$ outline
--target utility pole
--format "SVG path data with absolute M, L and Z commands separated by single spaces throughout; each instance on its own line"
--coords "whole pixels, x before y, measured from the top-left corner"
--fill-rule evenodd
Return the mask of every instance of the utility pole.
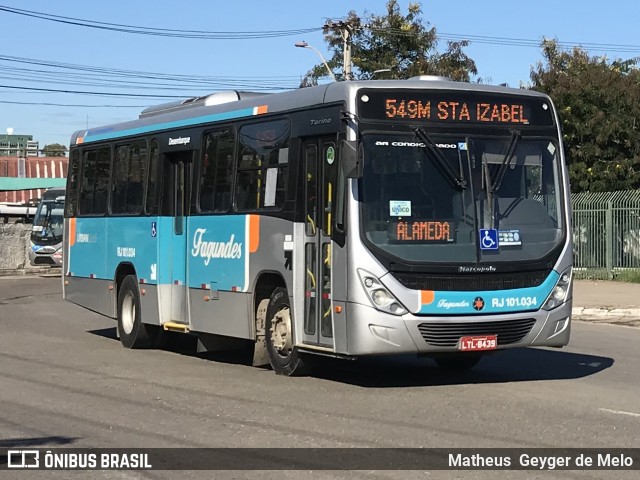
M 343 42 L 343 72 L 344 80 L 352 80 L 352 39 L 353 29 L 351 25 L 343 21 L 335 22 L 329 20 L 324 26 L 325 29 L 339 29 Z

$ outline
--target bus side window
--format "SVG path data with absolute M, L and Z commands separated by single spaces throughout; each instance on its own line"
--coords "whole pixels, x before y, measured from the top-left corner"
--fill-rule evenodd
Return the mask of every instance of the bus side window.
M 237 211 L 253 211 L 265 208 L 274 209 L 282 209 L 286 198 L 286 187 L 288 178 L 290 125 L 288 120 L 280 119 L 254 124 L 243 125 L 239 132 L 239 141 L 235 196 L 235 206 Z
M 112 214 L 122 214 L 126 213 L 126 206 L 128 185 L 129 181 L 130 153 L 130 149 L 128 145 L 125 145 L 116 147 L 113 164 L 111 207 Z
M 127 213 L 139 215 L 138 214 L 142 213 L 143 207 L 143 199 L 144 181 L 146 177 L 147 158 L 147 147 L 146 142 L 138 142 L 131 147 L 130 154 L 129 185 L 127 192 L 126 207 Z
M 225 129 L 207 134 L 204 141 L 204 152 L 201 163 L 200 174 L 199 208 L 201 212 L 227 212 L 231 205 L 231 195 L 235 138 L 235 131 L 231 128 Z
M 111 149 L 108 147 L 101 147 L 101 148 L 85 151 L 84 154 L 81 176 L 81 183 L 79 195 L 78 215 L 105 215 L 107 208 L 107 203 L 108 195 L 111 158 Z
M 68 190 L 67 199 L 65 205 L 65 217 L 75 217 L 77 214 L 78 194 L 80 165 L 80 152 L 77 150 L 73 150 L 71 155 L 68 172 Z
M 147 180 L 145 212 L 151 215 L 157 215 L 160 210 L 160 185 L 159 180 L 161 172 L 161 166 L 159 162 L 159 151 L 157 142 L 154 138 L 150 143 L 147 172 L 148 172 Z
M 139 214 L 142 212 L 143 200 L 143 179 L 145 178 L 146 162 L 146 142 L 139 142 L 132 145 L 121 145 L 116 148 L 113 163 L 111 207 L 111 212 L 115 214 Z

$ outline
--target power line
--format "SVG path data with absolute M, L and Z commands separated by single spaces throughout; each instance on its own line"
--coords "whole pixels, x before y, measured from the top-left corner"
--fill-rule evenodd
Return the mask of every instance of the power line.
M 20 57 L 0 55 L 0 79 L 20 82 L 24 84 L 46 82 L 50 86 L 62 86 L 71 85 L 76 86 L 99 87 L 108 91 L 127 89 L 142 89 L 146 92 L 153 90 L 157 92 L 154 96 L 158 98 L 183 98 L 190 95 L 197 96 L 215 91 L 232 89 L 262 91 L 266 92 L 293 89 L 298 88 L 300 76 L 290 75 L 255 77 L 210 76 L 194 75 L 175 75 L 163 73 L 137 71 L 63 63 Z M 64 89 L 41 89 L 34 87 L 30 91 L 42 93 L 77 93 Z M 185 92 L 178 95 L 170 96 L 162 92 L 167 90 Z M 105 96 L 142 96 L 133 94 L 121 95 L 106 92 Z M 97 95 L 103 93 L 92 91 L 83 93 Z M 195 95 L 188 92 L 197 92 Z M 11 65 L 1 65 L 6 63 Z
M 0 100 L 0 104 L 28 105 L 45 106 L 70 107 L 93 108 L 146 108 L 150 105 L 101 105 L 79 104 L 52 103 L 50 102 L 31 102 L 9 101 Z
M 175 98 L 182 99 L 186 97 L 183 95 L 165 95 L 143 94 L 118 93 L 102 92 L 93 92 L 69 90 L 51 89 L 31 87 L 27 87 L 4 85 L 0 85 L 0 88 L 44 92 L 61 93 L 104 96 L 119 97 L 146 98 Z
M 227 83 L 231 82 L 244 83 L 251 83 L 262 86 L 271 85 L 277 88 L 284 82 L 299 79 L 299 75 L 279 76 L 243 77 L 233 76 L 218 76 L 184 75 L 137 71 L 73 64 L 10 56 L 0 55 L 0 62 L 16 63 L 36 66 L 45 68 L 45 70 L 22 69 L 26 72 L 48 72 L 52 74 L 64 76 L 68 78 L 79 78 L 83 76 L 87 78 L 98 78 L 103 81 L 108 78 L 115 82 L 122 82 L 122 78 L 131 78 L 158 81 L 188 84 L 205 87 L 209 87 L 214 83 Z M 4 69 L 10 72 L 18 71 L 21 67 L 0 67 L 0 69 Z M 63 72 L 53 72 L 57 69 Z M 64 73 L 64 71 L 71 71 L 71 73 Z
M 316 27 L 287 30 L 249 31 L 238 31 L 234 32 L 226 31 L 217 32 L 194 30 L 183 30 L 137 26 L 102 22 L 84 19 L 56 15 L 4 6 L 0 6 L 0 11 L 33 18 L 64 24 L 105 30 L 132 34 L 158 36 L 166 37 L 217 40 L 233 39 L 237 40 L 246 39 L 262 39 L 298 35 L 321 31 L 323 27 Z
M 441 39 L 455 41 L 460 41 L 467 40 L 472 43 L 489 44 L 507 46 L 540 48 L 542 41 L 541 39 L 532 39 L 492 36 L 463 34 L 439 32 L 435 31 L 436 39 Z M 572 49 L 577 47 L 589 50 L 600 51 L 606 51 L 626 53 L 640 53 L 640 45 L 587 42 L 572 42 L 556 40 L 557 45 L 563 49 Z M 418 32 L 386 27 L 377 27 L 369 25 L 366 27 L 372 31 L 398 36 L 417 36 Z
M 244 31 L 233 32 L 229 31 L 209 31 L 174 29 L 137 26 L 104 22 L 50 14 L 4 6 L 0 6 L 0 11 L 59 23 L 126 33 L 181 38 L 187 38 L 216 40 L 231 39 L 260 39 L 287 36 L 299 35 L 321 31 L 322 27 L 301 28 L 288 30 Z M 437 32 L 437 37 L 442 39 L 456 41 L 466 40 L 477 43 L 509 46 L 539 48 L 541 43 L 541 39 L 531 39 Z M 579 47 L 591 50 L 631 53 L 640 53 L 640 45 L 587 42 L 577 42 L 557 41 L 558 46 L 564 49 Z M 418 34 L 415 32 L 393 28 L 365 25 L 372 31 L 377 31 L 400 36 L 411 36 Z

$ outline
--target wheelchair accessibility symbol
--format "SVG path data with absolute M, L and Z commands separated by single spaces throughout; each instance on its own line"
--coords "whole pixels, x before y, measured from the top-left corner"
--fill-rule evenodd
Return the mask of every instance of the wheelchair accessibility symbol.
M 481 250 L 498 250 L 499 245 L 498 242 L 498 229 L 480 229 L 480 244 Z

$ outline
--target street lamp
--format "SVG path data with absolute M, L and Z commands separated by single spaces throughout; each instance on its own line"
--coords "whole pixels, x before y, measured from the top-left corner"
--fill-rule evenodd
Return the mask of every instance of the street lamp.
M 327 63 L 321 52 L 314 47 L 310 45 L 305 41 L 295 42 L 295 46 L 301 48 L 306 48 L 314 50 L 318 55 L 322 61 L 329 74 L 333 79 L 333 81 L 337 81 L 335 76 L 334 74 Z
M 388 68 L 384 69 L 375 70 L 372 74 L 371 79 L 372 79 L 378 74 L 383 73 L 387 73 L 392 71 L 392 69 Z

